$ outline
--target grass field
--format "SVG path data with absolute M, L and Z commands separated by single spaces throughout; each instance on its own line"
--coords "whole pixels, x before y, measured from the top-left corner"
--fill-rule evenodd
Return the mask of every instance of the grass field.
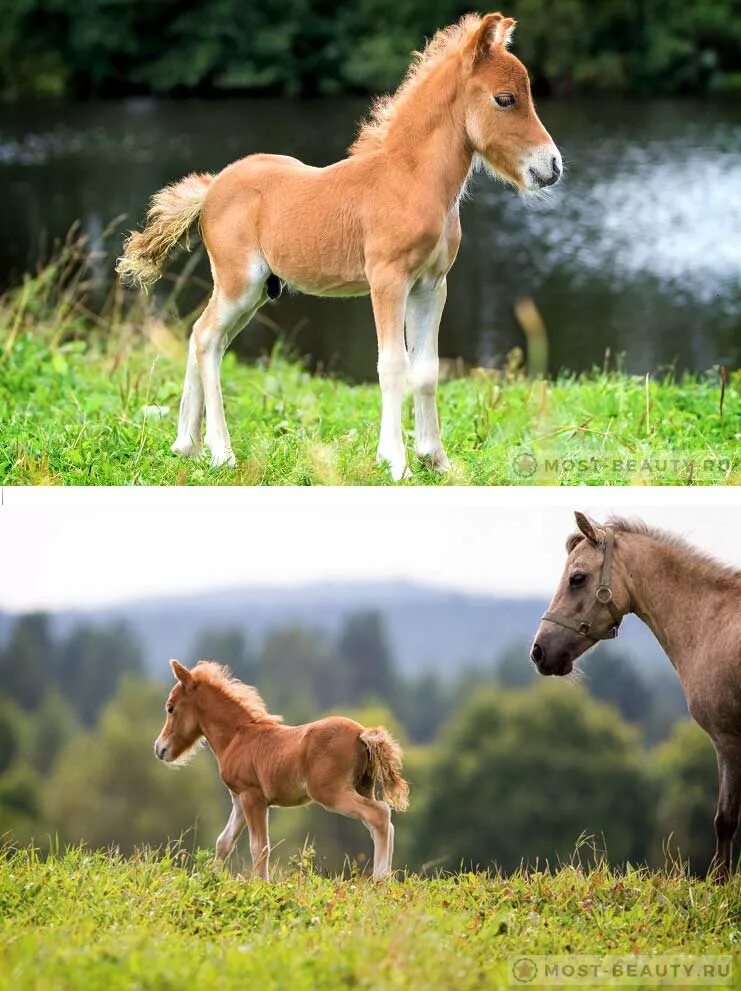
M 314 376 L 276 350 L 270 360 L 248 365 L 227 354 L 222 375 L 226 409 L 238 469 L 212 469 L 206 461 L 182 461 L 169 451 L 175 435 L 185 354 L 183 327 L 154 318 L 140 303 L 125 312 L 119 301 L 100 318 L 85 309 L 78 286 L 60 290 L 60 272 L 48 269 L 0 302 L 0 483 L 19 484 L 155 485 L 160 484 L 388 484 L 387 470 L 374 464 L 381 399 L 377 385 L 352 385 L 334 378 Z M 611 484 L 741 483 L 741 373 L 731 374 L 722 391 L 719 375 L 649 380 L 612 371 L 546 381 L 525 377 L 515 360 L 503 371 L 476 370 L 441 384 L 440 403 L 444 441 L 454 470 L 442 478 L 413 458 L 411 403 L 407 401 L 406 422 L 413 484 L 467 484 L 480 485 L 554 483 Z
M 508 986 L 508 959 L 546 954 L 736 954 L 741 940 L 741 885 L 736 877 L 726 888 L 675 876 L 630 870 L 619 875 L 601 867 L 588 873 L 570 866 L 555 874 L 535 873 L 503 877 L 469 873 L 437 878 L 398 875 L 396 881 L 376 883 L 363 878 L 330 879 L 301 869 L 270 885 L 230 876 L 202 854 L 185 866 L 178 855 L 139 855 L 130 860 L 76 850 L 44 861 L 23 850 L 0 859 L 0 991 L 190 991 L 267 991 L 280 988 L 301 991 L 346 988 L 464 991 Z

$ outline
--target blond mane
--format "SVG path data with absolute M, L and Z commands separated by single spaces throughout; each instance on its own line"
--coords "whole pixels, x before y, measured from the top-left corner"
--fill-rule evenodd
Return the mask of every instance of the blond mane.
M 232 676 L 228 666 L 220 664 L 214 661 L 200 660 L 190 672 L 197 683 L 207 684 L 216 689 L 225 697 L 238 704 L 245 712 L 251 721 L 259 723 L 281 723 L 283 717 L 268 713 L 263 698 L 255 687 L 245 684 Z
M 461 53 L 481 26 L 482 18 L 477 14 L 466 14 L 455 24 L 437 31 L 421 52 L 413 52 L 413 60 L 396 92 L 377 98 L 366 119 L 361 125 L 357 138 L 348 151 L 353 156 L 377 150 L 383 143 L 392 124 L 412 93 L 448 58 Z

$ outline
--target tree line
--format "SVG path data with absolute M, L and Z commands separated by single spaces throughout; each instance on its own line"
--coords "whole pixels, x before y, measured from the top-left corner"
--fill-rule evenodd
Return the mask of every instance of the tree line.
M 288 5 L 269 0 L 254 5 L 237 0 L 147 0 L 79 2 L 75 0 L 0 0 L 0 90 L 8 99 L 36 95 L 91 96 L 217 94 L 241 92 L 303 96 L 377 92 L 394 88 L 414 51 L 438 28 L 454 21 L 471 8 L 453 0 L 366 0 L 346 6 L 319 0 L 296 0 Z M 599 92 L 660 95 L 732 91 L 741 88 L 741 23 L 734 0 L 560 0 L 509 0 L 503 10 L 520 21 L 515 49 L 529 67 L 537 93 Z
M 580 836 L 592 836 L 614 862 L 664 863 L 666 841 L 701 871 L 713 853 L 711 820 L 715 788 L 714 755 L 704 735 L 688 721 L 670 669 L 665 678 L 647 679 L 628 657 L 596 655 L 590 675 L 580 683 L 535 679 L 525 646 L 504 651 L 487 671 L 463 671 L 444 680 L 430 673 L 409 678 L 394 659 L 378 612 L 351 613 L 333 638 L 302 626 L 277 629 L 256 646 L 236 629 L 203 630 L 189 659 L 210 656 L 229 663 L 235 675 L 260 687 L 270 708 L 294 723 L 338 710 L 367 724 L 386 723 L 403 742 L 414 801 L 397 829 L 398 864 L 420 869 L 499 865 L 511 870 L 521 863 L 569 858 Z M 141 844 L 157 845 L 185 834 L 185 845 L 211 847 L 229 807 L 211 755 L 201 754 L 183 774 L 173 774 L 152 758 L 151 745 L 161 726 L 168 683 L 148 677 L 137 640 L 124 624 L 79 627 L 59 636 L 47 615 L 20 616 L 0 654 L 0 835 L 8 840 L 116 845 L 126 852 Z M 362 864 L 368 839 L 358 825 L 311 808 L 276 812 L 274 830 L 283 862 L 313 836 L 319 862 L 330 870 L 341 870 L 347 849 Z

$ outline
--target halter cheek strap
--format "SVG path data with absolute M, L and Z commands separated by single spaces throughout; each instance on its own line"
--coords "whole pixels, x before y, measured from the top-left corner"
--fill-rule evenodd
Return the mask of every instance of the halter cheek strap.
M 613 594 L 611 586 L 612 569 L 614 546 L 614 528 L 607 526 L 606 533 L 604 558 L 599 584 L 595 592 L 595 601 L 591 609 L 580 622 L 547 611 L 543 616 L 542 620 L 556 624 L 573 631 L 594 641 L 612 639 L 617 637 L 622 616 L 613 601 Z M 608 630 L 603 633 L 593 632 L 593 626 L 601 610 L 606 608 L 615 622 Z

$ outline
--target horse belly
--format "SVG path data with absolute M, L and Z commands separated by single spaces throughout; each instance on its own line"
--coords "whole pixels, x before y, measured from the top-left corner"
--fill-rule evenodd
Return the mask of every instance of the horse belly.
M 323 186 L 318 188 L 316 175 L 292 174 L 263 193 L 261 206 L 260 247 L 271 270 L 292 289 L 310 295 L 333 297 L 351 297 L 367 295 L 370 290 L 366 276 L 362 236 L 358 219 L 337 197 L 329 197 Z

